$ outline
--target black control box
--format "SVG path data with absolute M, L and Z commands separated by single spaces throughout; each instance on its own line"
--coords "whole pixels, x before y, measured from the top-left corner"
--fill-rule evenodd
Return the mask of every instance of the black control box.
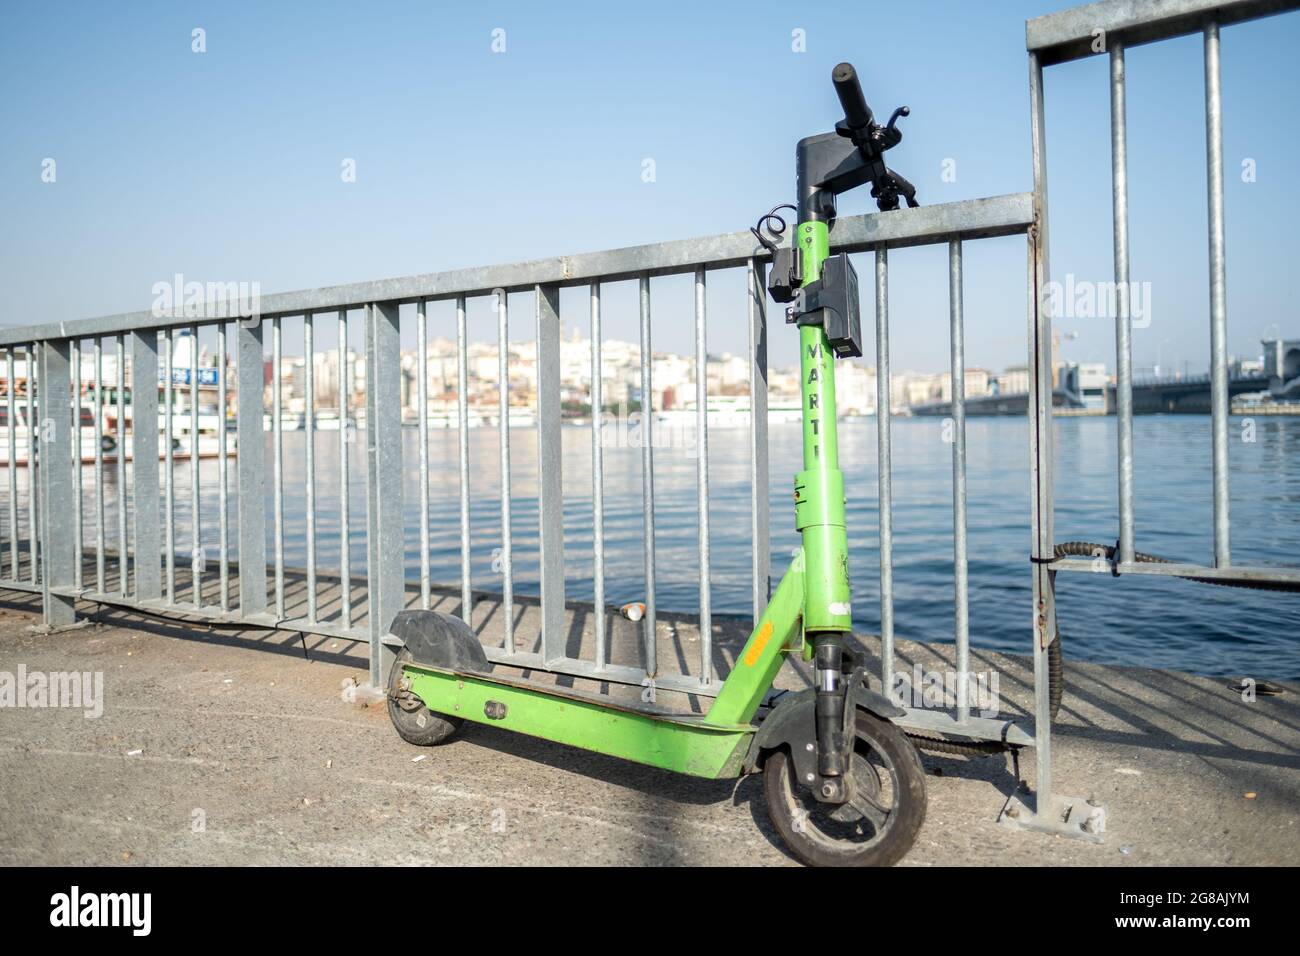
M 797 321 L 799 325 L 821 325 L 825 329 L 831 349 L 838 358 L 863 356 L 857 274 L 845 252 L 828 258 L 823 264 L 820 278 L 801 289 L 795 302 L 799 310 Z
M 802 280 L 800 264 L 800 250 L 797 246 L 790 248 L 781 248 L 774 251 L 768 286 L 772 298 L 779 303 L 789 303 L 795 300 Z

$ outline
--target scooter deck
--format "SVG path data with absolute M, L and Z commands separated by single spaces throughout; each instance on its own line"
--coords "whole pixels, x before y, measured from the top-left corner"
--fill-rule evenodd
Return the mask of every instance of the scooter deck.
M 479 723 L 503 727 L 519 733 L 694 776 L 716 778 L 740 776 L 751 740 L 757 729 L 756 725 L 711 723 L 708 716 L 675 712 L 650 705 L 640 705 L 570 688 L 562 688 L 504 675 L 452 670 L 408 661 L 402 665 L 411 689 L 432 711 Z

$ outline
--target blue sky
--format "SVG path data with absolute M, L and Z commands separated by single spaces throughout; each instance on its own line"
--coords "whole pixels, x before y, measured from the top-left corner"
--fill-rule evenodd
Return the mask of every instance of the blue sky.
M 153 284 L 182 272 L 189 280 L 257 281 L 270 292 L 744 229 L 766 208 L 793 197 L 792 147 L 799 137 L 829 129 L 838 115 L 828 73 L 840 59 L 855 62 L 877 115 L 906 102 L 913 109 L 890 163 L 914 181 L 925 204 L 1030 189 L 1025 18 L 1071 5 L 1053 0 L 920 3 L 733 4 L 486 3 L 6 3 L 0 14 L 0 323 L 22 324 L 149 308 Z M 1151 282 L 1152 324 L 1134 334 L 1135 362 L 1203 369 L 1208 348 L 1202 63 L 1199 36 L 1129 51 L 1132 277 Z M 1300 214 L 1296 123 L 1300 15 L 1225 28 L 1223 50 L 1230 351 L 1253 356 L 1269 327 L 1300 336 L 1291 226 Z M 1053 276 L 1105 281 L 1111 274 L 1107 64 L 1101 56 L 1048 71 Z M 966 254 L 969 362 L 995 368 L 1024 361 L 1025 290 L 1023 240 L 976 243 Z M 894 368 L 942 369 L 947 363 L 945 249 L 902 250 L 890 257 Z M 655 347 L 686 353 L 693 348 L 687 282 L 656 284 Z M 710 348 L 744 348 L 740 276 L 710 277 Z M 1113 325 L 1105 319 L 1066 319 L 1066 357 L 1113 364 Z M 606 336 L 635 338 L 632 290 L 614 287 L 607 296 Z M 793 335 L 772 335 L 774 361 L 793 360 Z M 866 192 L 841 198 L 842 214 L 868 211 Z M 564 296 L 564 310 L 585 328 L 582 295 Z M 207 53 L 190 51 L 195 27 L 205 30 Z M 793 29 L 806 30 L 807 52 L 791 51 Z M 356 160 L 357 182 L 342 182 L 341 162 Z M 486 308 L 475 307 L 476 335 L 488 335 Z M 40 180 L 46 157 L 57 162 L 57 182 Z M 1255 160 L 1256 182 L 1240 181 L 1244 158 Z M 492 52 L 492 30 L 505 30 L 506 52 Z M 870 303 L 871 264 L 857 262 Z M 948 159 L 956 161 L 956 182 L 940 179 Z M 655 161 L 655 182 L 641 180 L 646 158 Z

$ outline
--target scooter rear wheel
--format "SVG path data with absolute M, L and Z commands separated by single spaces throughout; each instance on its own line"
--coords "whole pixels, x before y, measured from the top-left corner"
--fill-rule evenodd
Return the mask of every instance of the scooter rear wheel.
M 769 755 L 764 768 L 764 787 L 770 818 L 789 850 L 803 863 L 814 866 L 885 866 L 894 864 L 910 850 L 925 818 L 926 796 L 924 772 L 915 748 L 897 727 L 861 710 L 857 711 L 855 751 L 849 768 L 854 780 L 854 798 L 842 806 L 821 803 L 796 779 L 790 755 L 782 749 Z
M 443 742 L 452 736 L 463 723 L 463 719 L 443 715 L 432 711 L 412 693 L 400 691 L 397 685 L 402 676 L 402 665 L 413 658 L 408 649 L 403 648 L 398 654 L 389 678 L 388 714 L 397 732 L 406 742 L 419 746 L 432 746 Z

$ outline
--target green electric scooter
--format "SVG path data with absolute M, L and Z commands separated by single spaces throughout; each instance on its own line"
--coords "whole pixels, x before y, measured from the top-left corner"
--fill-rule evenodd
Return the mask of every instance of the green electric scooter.
M 905 713 L 866 684 L 865 670 L 843 640 L 852 628 L 843 476 L 839 469 L 833 359 L 862 354 L 856 274 L 846 254 L 828 254 L 837 194 L 868 183 L 881 210 L 897 209 L 900 197 L 916 206 L 913 186 L 884 165 L 882 153 L 902 140 L 895 122 L 908 111 L 902 107 L 883 128 L 875 122 L 851 64 L 835 66 L 832 78 L 845 114 L 833 132 L 805 138 L 797 146 L 798 226 L 790 248 L 777 247 L 786 225 L 775 208 L 752 231 L 773 256 L 769 290 L 776 301 L 790 303 L 786 318 L 800 329 L 804 469 L 794 479 L 796 526 L 803 538 L 801 546 L 706 715 L 682 714 L 532 682 L 495 672 L 472 629 L 458 618 L 432 611 L 401 611 L 390 630 L 401 647 L 388 684 L 389 716 L 403 739 L 420 746 L 442 743 L 469 720 L 701 778 L 732 778 L 761 771 L 771 821 L 797 859 L 812 865 L 887 865 L 898 861 L 912 845 L 925 816 L 925 776 L 915 747 L 891 721 Z M 814 662 L 815 688 L 781 695 L 770 708 L 764 705 L 778 671 L 792 653 Z

